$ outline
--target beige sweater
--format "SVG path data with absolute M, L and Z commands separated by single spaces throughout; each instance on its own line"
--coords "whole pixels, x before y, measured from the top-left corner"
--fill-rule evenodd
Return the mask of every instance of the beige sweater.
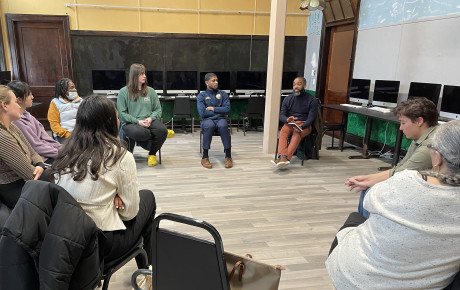
M 134 158 L 130 152 L 126 152 L 123 158 L 121 159 L 109 170 L 99 175 L 98 181 L 92 180 L 89 174 L 81 181 L 75 181 L 71 178 L 70 174 L 62 175 L 60 179 L 55 182 L 68 191 L 77 201 L 85 211 L 94 221 L 99 228 L 104 231 L 109 231 L 122 230 L 126 229 L 123 221 L 131 220 L 137 215 L 139 208 L 139 195 L 136 166 Z M 115 208 L 114 199 L 117 193 L 122 200 L 125 206 L 123 210 Z

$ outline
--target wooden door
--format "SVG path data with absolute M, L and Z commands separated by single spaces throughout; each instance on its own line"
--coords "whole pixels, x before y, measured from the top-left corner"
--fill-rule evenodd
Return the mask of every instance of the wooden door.
M 324 99 L 324 104 L 336 104 L 345 103 L 347 100 L 347 93 L 351 60 L 354 31 L 354 25 L 331 27 L 328 63 Z M 335 110 L 330 110 L 324 109 L 323 116 L 323 121 L 326 123 L 340 123 L 342 118 L 342 113 Z
M 54 90 L 56 82 L 60 79 L 65 77 L 73 79 L 70 39 L 69 21 L 68 16 L 34 15 L 6 14 L 6 20 L 9 49 L 11 57 L 11 66 L 13 79 L 20 80 L 28 83 L 34 96 L 34 103 L 41 103 L 41 105 L 32 108 L 30 112 L 47 128 L 49 128 L 49 124 L 47 120 L 47 113 L 51 99 L 54 97 Z

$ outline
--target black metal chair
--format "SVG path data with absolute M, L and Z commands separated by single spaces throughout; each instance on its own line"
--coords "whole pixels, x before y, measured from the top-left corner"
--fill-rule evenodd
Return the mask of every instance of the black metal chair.
M 174 131 L 174 120 L 175 118 L 179 118 L 183 119 L 183 127 L 185 133 L 185 119 L 187 118 L 191 118 L 191 132 L 193 136 L 194 130 L 194 119 L 193 114 L 191 110 L 191 106 L 190 97 L 188 96 L 176 96 L 174 100 L 174 106 L 173 115 L 171 121 L 172 130 Z
M 312 159 L 320 160 L 319 159 L 319 150 L 320 149 L 316 148 L 315 141 L 317 134 L 317 133 L 313 126 L 313 129 L 311 133 L 307 136 L 302 139 L 299 144 L 294 155 L 296 155 L 301 161 L 301 166 L 303 166 L 305 160 Z M 275 156 L 274 159 L 277 159 L 278 155 L 279 136 L 278 136 L 277 140 Z M 290 136 L 288 139 L 288 145 L 290 141 Z
M 131 249 L 131 250 L 126 253 L 121 257 L 115 260 L 104 262 L 104 269 L 102 278 L 104 281 L 102 288 L 102 290 L 107 290 L 112 275 L 135 257 L 138 269 L 148 269 L 148 260 L 146 251 L 143 248 L 143 238 L 141 237 Z
M 242 118 L 244 136 L 245 136 L 246 130 L 251 119 L 258 117 L 262 118 L 263 121 L 265 110 L 265 97 L 261 96 L 253 95 L 251 95 L 248 101 L 248 104 L 246 112 L 239 113 Z M 238 132 L 239 124 L 239 120 L 238 118 L 238 123 L 237 130 Z M 255 127 L 257 132 L 257 122 Z
M 158 216 L 154 221 L 154 228 L 152 245 L 153 249 L 153 256 L 152 271 L 143 269 L 139 269 L 133 273 L 131 280 L 132 285 L 136 290 L 140 290 L 136 282 L 137 275 L 152 275 L 153 285 L 153 289 L 163 290 L 168 289 L 189 289 L 212 290 L 229 290 L 229 284 L 227 278 L 227 271 L 223 253 L 223 244 L 219 233 L 213 226 L 203 221 L 169 213 L 165 213 Z M 213 240 L 206 240 L 182 233 L 160 228 L 160 222 L 163 221 L 171 221 L 203 229 L 212 236 Z
M 344 142 L 345 130 L 344 126 L 341 124 L 331 124 L 325 123 L 327 124 L 323 124 L 323 138 L 327 131 L 332 131 L 332 138 L 331 145 L 330 147 L 326 147 L 326 150 L 336 150 L 340 149 L 342 153 L 343 149 L 355 149 L 355 147 L 351 146 L 344 146 Z M 335 130 L 340 132 L 339 147 L 334 147 Z

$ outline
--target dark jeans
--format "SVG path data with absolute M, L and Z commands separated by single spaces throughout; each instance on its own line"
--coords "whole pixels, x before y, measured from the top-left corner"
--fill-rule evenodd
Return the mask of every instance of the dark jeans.
M 144 240 L 144 244 L 143 248 L 147 251 L 149 265 L 152 261 L 151 238 L 154 218 L 156 210 L 155 198 L 153 194 L 150 190 L 140 190 L 139 193 L 140 196 L 139 211 L 136 217 L 129 221 L 124 221 L 127 230 L 105 231 L 104 234 L 107 238 L 104 246 L 105 250 L 105 261 L 111 261 L 117 259 L 129 251 L 142 235 Z
M 339 231 L 345 228 L 350 227 L 356 227 L 365 222 L 367 219 L 357 212 L 352 212 L 347 219 L 344 224 L 340 229 Z M 330 255 L 333 250 L 338 244 L 338 241 L 336 236 L 332 244 L 328 255 Z
M 205 119 L 201 121 L 201 127 L 203 131 L 203 150 L 209 150 L 213 135 L 216 130 L 219 134 L 223 143 L 224 149 L 231 149 L 231 139 L 230 134 L 228 128 L 228 124 L 226 119 L 213 120 L 209 119 Z
M 161 148 L 167 137 L 168 132 L 166 126 L 159 120 L 153 120 L 149 128 L 142 127 L 138 124 L 129 123 L 123 126 L 123 129 L 125 136 L 136 141 L 142 142 L 149 141 L 149 155 L 156 155 L 156 152 Z M 128 151 L 132 152 L 135 144 L 128 144 Z

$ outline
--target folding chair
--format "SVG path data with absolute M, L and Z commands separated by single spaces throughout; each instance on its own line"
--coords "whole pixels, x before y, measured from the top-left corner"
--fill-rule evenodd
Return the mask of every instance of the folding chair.
M 263 119 L 265 111 L 265 98 L 266 97 L 254 95 L 256 96 L 251 95 L 248 101 L 248 104 L 246 112 L 244 112 L 240 113 L 240 114 L 243 119 L 242 124 L 243 122 L 243 128 L 244 136 L 245 136 L 247 124 L 249 124 L 249 120 L 250 118 L 259 117 Z M 238 121 L 237 130 L 238 132 L 239 124 L 239 118 Z M 257 123 L 256 125 L 256 132 L 257 130 Z
M 193 114 L 191 111 L 191 106 L 190 97 L 188 96 L 176 96 L 174 102 L 174 108 L 173 115 L 171 121 L 172 130 L 174 131 L 174 119 L 176 118 L 180 118 L 184 119 L 187 118 L 191 118 L 192 122 L 191 127 L 191 132 L 193 136 L 194 130 L 194 119 Z M 185 124 L 184 126 L 184 132 L 185 130 Z
M 229 284 L 227 278 L 227 271 L 223 254 L 223 246 L 221 238 L 217 230 L 207 222 L 178 215 L 169 213 L 165 213 L 158 216 L 154 221 L 154 229 L 152 239 L 153 257 L 152 270 L 140 269 L 134 272 L 131 279 L 132 286 L 137 290 L 140 289 L 135 281 L 138 275 L 152 275 L 153 285 L 153 289 L 159 290 L 180 289 L 221 290 L 229 290 Z M 160 227 L 160 221 L 171 221 L 203 229 L 212 236 L 213 241 L 206 240 L 182 233 L 165 229 Z

